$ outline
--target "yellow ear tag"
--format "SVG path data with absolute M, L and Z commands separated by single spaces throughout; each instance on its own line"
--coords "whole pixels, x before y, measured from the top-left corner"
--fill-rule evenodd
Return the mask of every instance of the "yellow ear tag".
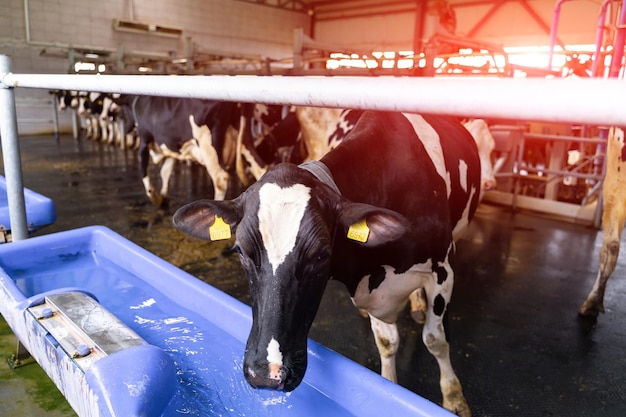
M 231 238 L 231 229 L 229 224 L 225 223 L 221 216 L 215 216 L 215 220 L 213 225 L 209 227 L 210 238 L 212 241 L 223 240 Z
M 347 234 L 347 238 L 363 243 L 367 242 L 370 230 L 366 223 L 365 219 L 351 225 L 348 230 Z

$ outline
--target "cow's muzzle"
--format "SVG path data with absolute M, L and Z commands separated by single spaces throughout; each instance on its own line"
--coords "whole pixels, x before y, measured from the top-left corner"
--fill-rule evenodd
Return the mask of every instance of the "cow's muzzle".
M 259 373 L 250 368 L 245 370 L 245 375 L 246 379 L 250 385 L 256 388 L 266 388 L 278 390 L 284 390 L 286 381 L 289 376 L 289 371 L 286 367 L 274 364 L 269 364 L 267 371 L 262 374 Z

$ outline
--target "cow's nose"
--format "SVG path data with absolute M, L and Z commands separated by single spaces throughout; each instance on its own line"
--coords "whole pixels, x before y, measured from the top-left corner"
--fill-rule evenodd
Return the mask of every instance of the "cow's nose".
M 289 374 L 289 370 L 285 367 L 274 364 L 269 364 L 269 371 L 263 375 L 261 375 L 250 368 L 246 372 L 246 378 L 250 385 L 256 388 L 266 388 L 279 390 L 283 390 L 285 386 L 285 382 Z
M 485 181 L 483 185 L 483 190 L 486 191 L 492 190 L 495 189 L 497 184 L 495 179 Z

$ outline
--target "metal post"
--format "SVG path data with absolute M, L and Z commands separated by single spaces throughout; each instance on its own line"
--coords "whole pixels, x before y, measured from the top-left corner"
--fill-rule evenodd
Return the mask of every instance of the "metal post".
M 2 82 L 0 86 L 0 136 L 2 140 L 2 147 L 4 168 L 7 186 L 7 193 L 12 237 L 13 241 L 26 239 L 28 235 L 21 165 L 21 161 L 18 138 L 16 108 L 13 88 L 8 87 Z M 5 75 L 10 72 L 10 58 L 5 55 L 0 55 L 0 81 L 3 81 Z
M 79 117 L 77 114 L 76 109 L 70 109 L 71 111 L 72 128 L 73 136 L 74 139 L 77 140 L 79 139 L 79 132 L 80 130 L 78 117 Z
M 562 4 L 570 0 L 559 0 L 555 5 L 553 13 L 553 20 L 550 33 L 550 45 L 548 59 L 547 69 L 552 70 L 553 57 L 555 45 L 557 41 L 558 26 Z
M 620 11 L 614 43 L 614 50 L 610 66 L 609 77 L 616 78 L 618 77 L 622 66 L 622 61 L 624 54 L 624 47 L 626 40 L 626 2 L 623 2 Z
M 595 53 L 593 57 L 592 68 L 592 76 L 595 77 L 602 76 L 600 69 L 604 70 L 604 56 L 602 53 L 602 49 L 604 36 L 606 17 L 608 6 L 612 0 L 605 0 L 602 5 L 598 20 L 595 45 L 596 45 Z
M 52 99 L 52 103 L 53 123 L 53 129 L 55 137 L 58 140 L 60 136 L 59 123 L 58 107 L 56 97 L 55 95 L 51 95 Z

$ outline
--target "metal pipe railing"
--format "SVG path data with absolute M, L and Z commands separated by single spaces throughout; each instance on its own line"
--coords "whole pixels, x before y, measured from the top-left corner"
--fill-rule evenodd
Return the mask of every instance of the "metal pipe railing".
M 557 41 L 558 26 L 560 17 L 561 8 L 564 3 L 572 0 L 558 0 L 554 7 L 553 14 L 553 19 L 551 27 L 550 36 L 549 50 L 548 59 L 547 69 L 552 70 L 554 51 L 555 45 Z
M 592 63 L 592 76 L 595 77 L 602 76 L 600 69 L 604 67 L 604 56 L 602 53 L 602 49 L 604 38 L 604 34 L 606 27 L 606 15 L 609 4 L 615 0 L 605 0 L 602 4 L 598 19 L 596 34 L 596 38 L 595 45 L 596 47 Z
M 541 79 L 537 78 L 515 79 L 384 77 L 290 77 L 268 76 L 165 76 L 22 74 L 11 73 L 9 56 L 0 55 L 0 122 L 7 179 L 11 212 L 12 231 L 17 240 L 27 236 L 23 194 L 19 197 L 16 188 L 23 191 L 13 91 L 13 87 L 76 90 L 163 96 L 204 98 L 225 101 L 248 102 L 427 113 L 439 113 L 460 116 L 599 125 L 626 126 L 626 114 L 623 110 L 623 98 L 626 94 L 626 83 L 618 79 Z
M 609 73 L 609 77 L 614 78 L 618 77 L 622 66 L 622 62 L 624 54 L 624 48 L 626 41 L 626 1 L 624 1 L 621 6 L 616 30 L 613 53 Z
M 522 79 L 478 78 L 364 77 L 212 76 L 175 76 L 24 74 L 0 73 L 0 83 L 10 87 L 61 89 L 164 96 L 205 98 L 226 101 L 300 105 L 425 113 L 440 113 L 465 117 L 475 117 L 600 125 L 626 125 L 626 114 L 623 110 L 623 98 L 626 94 L 626 83 L 616 79 L 556 79 L 528 78 Z

